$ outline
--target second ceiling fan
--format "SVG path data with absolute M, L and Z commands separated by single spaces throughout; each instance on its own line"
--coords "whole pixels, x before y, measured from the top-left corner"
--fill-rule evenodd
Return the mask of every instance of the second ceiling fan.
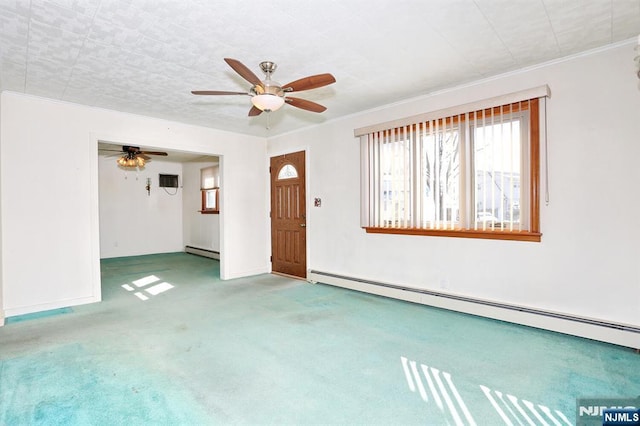
M 248 116 L 256 116 L 264 112 L 269 112 L 277 110 L 285 103 L 312 112 L 320 113 L 326 110 L 324 106 L 311 101 L 300 98 L 285 96 L 289 93 L 319 88 L 334 83 L 335 79 L 331 74 L 327 73 L 310 76 L 296 80 L 284 85 L 272 80 L 271 77 L 277 66 L 274 62 L 266 61 L 260 63 L 260 67 L 266 76 L 264 80 L 260 80 L 253 72 L 238 60 L 225 57 L 225 62 L 235 71 L 252 85 L 248 92 L 219 91 L 201 90 L 190 92 L 195 95 L 242 95 L 251 96 L 252 107 L 249 111 Z

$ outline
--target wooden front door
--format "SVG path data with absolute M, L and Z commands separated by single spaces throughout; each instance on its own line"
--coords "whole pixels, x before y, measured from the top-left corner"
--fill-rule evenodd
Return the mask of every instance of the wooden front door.
M 305 186 L 305 151 L 270 158 L 271 190 L 271 230 L 272 252 L 272 271 L 289 275 L 306 278 L 306 209 Z

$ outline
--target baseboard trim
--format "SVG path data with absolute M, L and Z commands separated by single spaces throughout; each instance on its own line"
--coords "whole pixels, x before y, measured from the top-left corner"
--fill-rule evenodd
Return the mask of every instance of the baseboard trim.
M 619 323 L 516 305 L 469 297 L 400 285 L 374 281 L 319 271 L 311 270 L 309 274 L 309 281 L 336 286 L 411 302 L 519 324 L 586 338 L 628 347 L 636 349 L 640 348 L 640 327 L 633 325 Z
M 187 245 L 185 247 L 185 252 L 187 253 L 196 255 L 210 258 L 219 260 L 220 258 L 220 252 L 209 249 L 205 249 L 193 246 Z
M 34 305 L 24 306 L 13 308 L 8 308 L 4 310 L 5 318 L 8 318 L 14 316 L 22 315 L 57 309 L 99 302 L 101 301 L 101 297 L 90 296 L 92 297 L 87 297 L 72 299 L 68 299 Z

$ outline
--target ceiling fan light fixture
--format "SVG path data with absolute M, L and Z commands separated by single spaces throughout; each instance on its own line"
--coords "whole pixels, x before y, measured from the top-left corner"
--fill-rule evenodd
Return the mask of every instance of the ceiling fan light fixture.
M 252 104 L 257 108 L 263 111 L 269 112 L 278 110 L 285 102 L 284 98 L 280 96 L 272 94 L 266 93 L 264 94 L 259 94 L 252 97 L 251 100 Z
M 132 157 L 128 155 L 124 155 L 116 161 L 119 166 L 127 168 L 144 167 L 146 163 L 145 159 L 139 156 Z

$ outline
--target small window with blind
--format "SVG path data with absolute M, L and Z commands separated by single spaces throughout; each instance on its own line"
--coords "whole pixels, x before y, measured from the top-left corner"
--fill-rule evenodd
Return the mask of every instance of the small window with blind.
M 520 98 L 516 94 L 427 114 L 354 131 L 361 141 L 362 175 L 362 226 L 367 232 L 534 241 L 541 241 L 539 222 L 539 146 L 541 114 L 540 100 L 548 96 L 548 88 L 544 86 L 521 95 L 537 96 Z
M 202 206 L 200 212 L 204 214 L 218 214 L 219 212 L 219 170 L 217 166 L 213 166 L 201 169 L 201 198 Z

